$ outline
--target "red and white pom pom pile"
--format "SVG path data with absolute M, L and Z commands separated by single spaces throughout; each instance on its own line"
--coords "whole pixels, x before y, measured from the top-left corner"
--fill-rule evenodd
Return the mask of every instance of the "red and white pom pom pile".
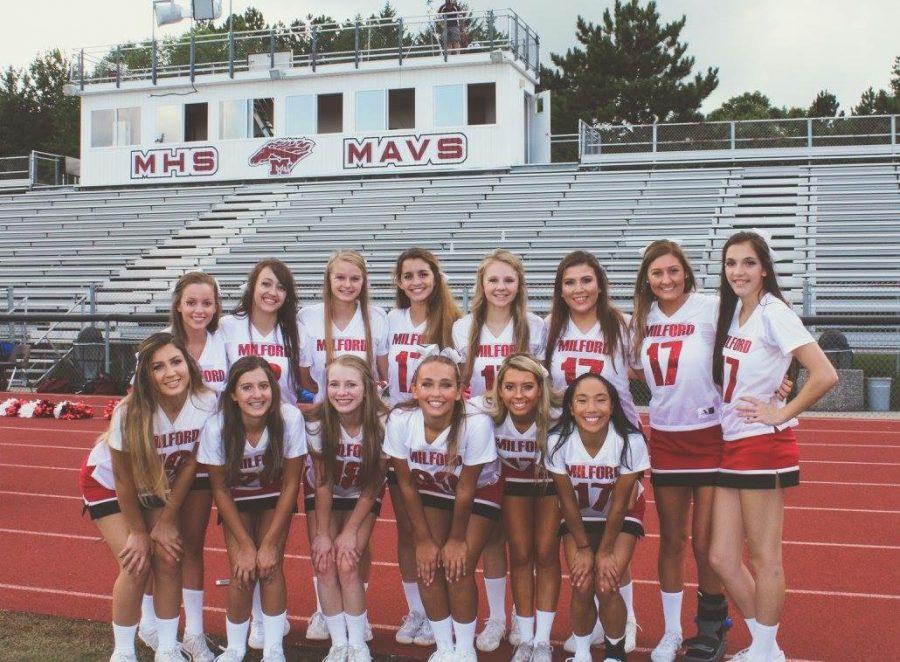
M 0 416 L 5 417 L 32 418 L 54 418 L 62 420 L 70 420 L 87 419 L 93 417 L 93 411 L 92 407 L 83 402 L 62 401 L 56 404 L 44 399 L 38 399 L 27 401 L 14 398 L 10 398 L 0 404 Z

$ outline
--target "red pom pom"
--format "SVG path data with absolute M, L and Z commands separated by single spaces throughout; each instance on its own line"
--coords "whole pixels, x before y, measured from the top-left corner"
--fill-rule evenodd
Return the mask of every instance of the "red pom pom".
M 103 419 L 110 420 L 112 416 L 114 410 L 120 401 L 121 400 L 109 400 L 105 406 L 103 412 Z

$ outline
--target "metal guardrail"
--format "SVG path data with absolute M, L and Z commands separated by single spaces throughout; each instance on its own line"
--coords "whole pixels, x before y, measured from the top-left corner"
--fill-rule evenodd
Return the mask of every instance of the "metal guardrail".
M 834 148 L 868 146 L 884 146 L 896 149 L 898 142 L 899 115 L 871 115 L 862 116 L 731 121 L 684 123 L 658 123 L 641 125 L 621 124 L 605 124 L 591 125 L 579 119 L 578 142 L 580 159 L 587 160 L 616 155 L 686 152 L 725 151 L 735 153 L 750 150 Z
M 70 157 L 33 150 L 29 155 L 21 156 L 0 157 L 0 190 L 30 188 L 45 186 L 59 186 L 77 184 L 79 180 L 78 176 L 67 173 L 67 161 Z
M 325 64 L 352 63 L 357 69 L 363 61 L 394 60 L 400 65 L 408 58 L 442 56 L 446 61 L 455 54 L 501 51 L 508 51 L 537 77 L 540 66 L 540 37 L 512 9 L 502 9 L 388 18 L 375 18 L 352 21 L 294 26 L 279 26 L 263 30 L 216 32 L 192 31 L 187 34 L 162 40 L 152 39 L 141 43 L 83 48 L 72 53 L 75 65 L 70 72 L 70 81 L 81 89 L 90 84 L 113 83 L 118 87 L 129 81 L 150 81 L 155 85 L 165 78 L 187 78 L 192 82 L 198 75 L 225 74 L 233 78 L 236 73 L 257 69 L 315 68 Z M 451 32 L 458 24 L 462 33 L 461 48 L 449 49 Z

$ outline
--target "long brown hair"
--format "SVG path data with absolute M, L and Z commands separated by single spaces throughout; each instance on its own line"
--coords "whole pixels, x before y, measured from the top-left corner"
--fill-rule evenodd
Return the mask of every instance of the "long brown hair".
M 647 319 L 652 303 L 657 297 L 653 294 L 649 282 L 649 270 L 653 262 L 659 258 L 670 254 L 679 261 L 685 275 L 684 292 L 688 294 L 696 290 L 696 280 L 690 264 L 681 247 L 676 242 L 668 240 L 658 240 L 653 242 L 645 249 L 635 284 L 633 312 L 630 323 L 630 330 L 633 340 L 633 351 L 635 359 L 639 359 L 642 345 L 645 336 Z
M 465 364 L 462 374 L 464 383 L 468 383 L 471 377 L 482 330 L 486 320 L 488 303 L 485 295 L 483 279 L 487 268 L 493 262 L 500 262 L 512 268 L 516 273 L 518 280 L 517 293 L 511 305 L 513 324 L 513 341 L 516 346 L 515 352 L 524 353 L 529 352 L 530 336 L 527 311 L 527 290 L 524 265 L 520 257 L 506 249 L 496 249 L 484 257 L 477 270 L 475 288 L 470 311 L 472 316 L 472 321 L 467 342 L 467 352 Z
M 265 425 L 268 435 L 268 443 L 263 455 L 264 468 L 260 475 L 260 484 L 266 486 L 276 481 L 280 477 L 283 461 L 285 426 L 281 411 L 280 389 L 274 373 L 270 365 L 264 358 L 256 356 L 245 356 L 238 359 L 230 368 L 225 390 L 220 399 L 220 409 L 223 418 L 222 431 L 222 440 L 225 453 L 225 472 L 228 485 L 234 485 L 238 483 L 241 471 L 247 436 L 239 406 L 232 396 L 236 393 L 239 380 L 243 375 L 257 369 L 263 370 L 271 388 L 271 403 L 267 413 Z
M 333 359 L 333 314 L 334 298 L 330 281 L 332 269 L 337 262 L 346 262 L 358 268 L 361 272 L 363 280 L 358 300 L 364 324 L 366 345 L 366 359 L 369 364 L 374 364 L 374 353 L 370 317 L 367 266 L 363 257 L 357 252 L 353 250 L 341 250 L 333 253 L 327 264 L 324 279 L 323 292 L 326 365 L 330 365 Z
M 604 270 L 594 256 L 588 252 L 579 250 L 567 254 L 560 262 L 556 271 L 544 363 L 545 367 L 550 371 L 557 343 L 562 332 L 569 322 L 569 309 L 562 295 L 562 289 L 564 272 L 572 266 L 587 265 L 592 269 L 598 284 L 598 296 L 596 306 L 596 315 L 600 324 L 606 352 L 615 361 L 617 350 L 622 346 L 625 322 L 624 316 L 612 302 L 609 297 L 609 283 Z
M 719 290 L 720 301 L 713 354 L 712 371 L 714 383 L 721 386 L 723 382 L 724 360 L 722 353 L 739 299 L 727 279 L 725 268 L 725 262 L 728 249 L 735 244 L 749 243 L 766 273 L 762 283 L 762 294 L 768 293 L 787 304 L 778 284 L 774 264 L 768 244 L 758 233 L 747 231 L 740 231 L 731 235 L 722 248 Z M 793 361 L 789 375 L 793 373 L 794 365 Z
M 461 397 L 455 402 L 453 407 L 447 440 L 447 452 L 445 458 L 445 465 L 448 469 L 453 468 L 459 457 L 459 432 L 466 415 L 465 404 Z M 455 377 L 457 387 L 461 387 L 462 383 L 459 367 L 454 361 L 447 357 L 439 355 L 433 355 L 426 358 L 419 363 L 413 376 L 412 384 L 417 384 L 424 366 L 434 363 L 450 366 Z M 417 400 L 413 399 L 394 406 L 394 410 L 413 410 L 420 406 Z
M 277 312 L 277 326 L 280 330 L 286 353 L 289 360 L 289 364 L 294 390 L 300 389 L 300 370 L 299 366 L 300 346 L 297 316 L 300 309 L 296 283 L 290 270 L 282 261 L 272 258 L 261 261 L 255 265 L 248 278 L 247 286 L 244 291 L 240 301 L 234 312 L 235 316 L 246 316 L 249 328 L 251 321 L 251 313 L 253 309 L 253 300 L 256 284 L 262 272 L 266 268 L 270 269 L 278 281 L 285 289 L 286 296 L 284 302 Z
M 546 458 L 548 433 L 553 423 L 551 409 L 553 405 L 554 395 L 551 378 L 548 371 L 531 354 L 522 354 L 516 353 L 505 358 L 501 365 L 496 377 L 492 390 L 484 396 L 484 401 L 495 426 L 499 426 L 503 424 L 509 414 L 508 408 L 500 394 L 506 373 L 511 369 L 529 373 L 535 377 L 537 384 L 541 391 L 538 401 L 535 415 L 536 443 L 539 450 L 541 459 Z M 546 472 L 541 461 L 535 463 L 535 476 L 544 476 Z
M 436 256 L 425 248 L 413 247 L 404 251 L 398 256 L 393 274 L 396 287 L 395 298 L 395 308 L 406 309 L 412 307 L 408 296 L 399 286 L 403 268 L 403 263 L 407 260 L 419 259 L 427 264 L 434 278 L 434 287 L 427 301 L 427 318 L 425 332 L 422 339 L 422 344 L 436 344 L 441 348 L 453 346 L 452 333 L 453 323 L 463 315 L 454 298 Z
M 329 365 L 326 372 L 326 385 L 328 372 L 337 366 L 350 368 L 357 371 L 364 389 L 361 405 L 362 455 L 358 477 L 358 482 L 363 493 L 370 494 L 377 492 L 384 482 L 381 459 L 384 436 L 384 420 L 389 410 L 378 394 L 371 366 L 358 356 L 346 354 L 336 357 Z M 327 396 L 310 412 L 309 419 L 312 423 L 308 429 L 320 435 L 322 448 L 321 459 L 324 466 L 324 475 L 318 477 L 321 485 L 332 485 L 336 480 L 338 448 L 341 442 L 341 426 L 340 415 Z
M 153 334 L 143 341 L 138 348 L 136 369 L 132 389 L 119 404 L 123 413 L 121 423 L 122 451 L 129 455 L 133 480 L 140 499 L 145 503 L 153 495 L 164 501 L 168 500 L 169 484 L 154 440 L 153 419 L 159 404 L 158 390 L 152 378 L 153 355 L 159 350 L 169 345 L 174 346 L 182 355 L 188 367 L 189 380 L 188 398 L 210 391 L 204 386 L 199 367 L 196 362 L 189 354 L 182 341 L 170 332 L 159 332 Z M 108 440 L 109 431 L 103 437 Z
M 217 330 L 222 310 L 220 294 L 217 281 L 207 273 L 196 271 L 183 274 L 178 280 L 173 290 L 169 323 L 174 335 L 182 341 L 186 340 L 186 332 L 182 316 L 178 309 L 181 304 L 185 289 L 191 285 L 200 284 L 210 286 L 214 294 L 215 308 L 215 313 L 206 328 L 208 332 L 213 333 Z

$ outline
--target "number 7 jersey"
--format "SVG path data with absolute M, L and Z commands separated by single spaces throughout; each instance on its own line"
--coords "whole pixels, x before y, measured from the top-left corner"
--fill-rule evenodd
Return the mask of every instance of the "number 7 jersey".
M 692 293 L 678 311 L 669 317 L 662 313 L 654 300 L 649 311 L 640 355 L 644 376 L 652 395 L 649 410 L 651 428 L 663 431 L 682 431 L 708 428 L 719 424 L 721 401 L 718 389 L 712 379 L 712 360 L 719 301 L 717 296 Z

